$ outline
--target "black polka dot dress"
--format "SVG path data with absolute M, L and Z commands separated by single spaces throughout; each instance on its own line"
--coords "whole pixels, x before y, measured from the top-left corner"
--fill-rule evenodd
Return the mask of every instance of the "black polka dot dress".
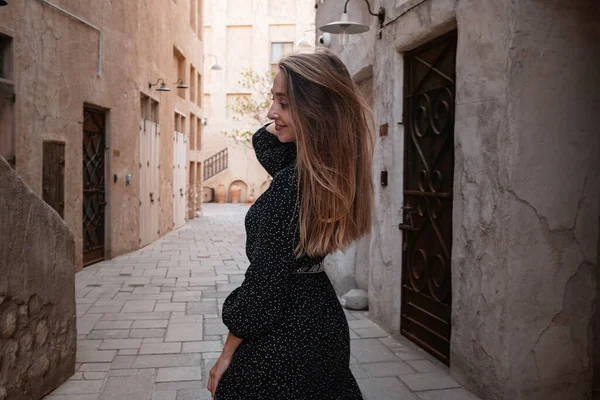
M 235 352 L 231 363 L 219 382 L 214 400 L 352 400 L 363 399 L 355 379 L 349 368 L 350 352 L 348 323 L 330 281 L 323 269 L 322 258 L 295 258 L 294 250 L 299 240 L 297 194 L 296 149 L 294 143 L 282 143 L 263 127 L 254 134 L 253 143 L 258 160 L 274 178 L 269 188 L 248 211 L 245 222 L 247 235 L 246 249 L 250 264 L 242 285 L 231 293 L 224 302 L 222 314 L 223 322 L 234 336 L 244 339 Z

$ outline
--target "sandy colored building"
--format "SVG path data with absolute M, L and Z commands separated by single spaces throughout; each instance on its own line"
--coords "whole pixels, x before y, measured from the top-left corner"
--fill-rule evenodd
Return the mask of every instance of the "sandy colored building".
M 594 117 L 600 110 L 600 60 L 597 39 L 600 35 L 600 5 L 595 1 L 471 0 L 371 0 L 373 14 L 384 6 L 383 25 L 367 11 L 366 1 L 352 0 L 348 3 L 348 18 L 371 26 L 370 32 L 350 36 L 349 44 L 341 49 L 338 35 L 333 33 L 331 48 L 341 55 L 358 83 L 372 86 L 377 138 L 373 178 L 376 185 L 376 215 L 369 244 L 351 250 L 368 263 L 368 292 L 371 318 L 390 332 L 406 336 L 448 365 L 452 377 L 483 399 L 595 399 L 600 397 L 599 217 L 600 177 L 598 125 Z M 317 1 L 316 27 L 341 19 L 344 1 Z M 359 266 L 348 262 L 345 277 L 354 272 L 357 286 L 365 284 Z
M 258 101 L 266 95 L 238 84 L 243 71 L 251 70 L 261 76 L 275 70 L 274 66 L 282 55 L 297 48 L 296 44 L 303 39 L 314 45 L 314 2 L 310 0 L 205 0 L 204 37 L 205 62 L 204 66 L 205 86 L 204 100 L 206 123 L 203 132 L 202 158 L 204 162 L 204 180 L 205 200 L 210 201 L 219 185 L 223 185 L 227 194 L 227 201 L 232 200 L 228 190 L 236 183 L 241 189 L 241 202 L 247 201 L 250 196 L 257 197 L 268 187 L 271 178 L 257 161 L 250 143 L 236 142 L 224 135 L 222 131 L 245 130 L 255 130 L 261 125 L 251 118 L 236 120 L 237 115 L 229 106 L 233 105 L 237 98 L 253 96 Z M 211 70 L 210 66 L 217 62 L 223 70 Z
M 65 220 L 75 239 L 77 271 L 87 264 L 140 248 L 181 225 L 199 209 L 196 193 L 199 189 L 202 105 L 203 43 L 202 0 L 154 0 L 143 2 L 130 2 L 55 0 L 9 1 L 7 6 L 0 8 L 0 49 L 2 53 L 0 116 L 0 154 L 9 160 L 21 178 Z M 163 83 L 171 91 L 158 91 Z

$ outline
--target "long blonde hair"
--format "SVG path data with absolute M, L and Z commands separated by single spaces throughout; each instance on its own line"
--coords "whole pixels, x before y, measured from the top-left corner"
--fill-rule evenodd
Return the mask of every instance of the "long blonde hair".
M 287 98 L 289 103 L 292 122 L 296 132 L 297 162 L 299 185 L 299 204 L 300 242 L 296 251 L 299 255 L 305 254 L 312 257 L 323 256 L 333 251 L 344 248 L 371 230 L 373 199 L 372 171 L 373 139 L 367 119 L 372 115 L 358 88 L 352 80 L 344 64 L 334 53 L 323 49 L 314 53 L 292 54 L 283 58 L 279 63 L 280 71 L 285 75 Z

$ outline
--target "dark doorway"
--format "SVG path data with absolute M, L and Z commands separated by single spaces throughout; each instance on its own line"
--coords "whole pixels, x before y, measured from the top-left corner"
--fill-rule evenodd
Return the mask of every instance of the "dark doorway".
M 43 143 L 43 161 L 42 196 L 44 201 L 49 205 L 64 219 L 64 182 L 65 160 L 65 144 L 62 142 L 56 142 L 48 141 Z
M 405 124 L 404 173 L 404 220 L 400 227 L 403 231 L 403 252 L 401 333 L 422 347 L 444 363 L 449 364 L 449 344 L 451 328 L 451 279 L 452 207 L 454 158 L 454 109 L 457 32 L 452 32 L 416 49 L 405 55 L 404 108 Z
M 97 109 L 85 106 L 84 111 L 83 134 L 83 265 L 86 266 L 104 260 L 105 220 L 105 161 L 104 157 L 105 145 L 105 112 Z

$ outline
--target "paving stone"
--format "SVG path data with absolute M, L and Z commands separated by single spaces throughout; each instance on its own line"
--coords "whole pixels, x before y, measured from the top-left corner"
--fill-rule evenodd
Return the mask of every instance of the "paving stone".
M 153 311 L 155 306 L 156 302 L 155 300 L 128 300 L 125 304 L 122 311 L 124 312 L 128 312 Z
M 202 353 L 219 352 L 223 349 L 223 344 L 219 341 L 202 341 L 200 342 L 187 342 L 183 343 L 183 347 L 182 352 L 185 353 Z
M 162 354 L 177 353 L 181 353 L 182 346 L 181 343 L 174 342 L 172 343 L 159 343 L 143 344 L 139 351 L 139 355 L 146 354 Z
M 451 389 L 419 392 L 417 395 L 419 399 L 424 400 L 480 400 L 476 396 L 462 388 L 457 388 Z
M 405 385 L 413 391 L 421 391 L 443 389 L 456 388 L 461 386 L 456 382 L 447 374 L 443 372 L 436 372 L 434 373 L 418 374 L 402 375 L 399 377 Z
M 129 329 L 121 329 L 117 330 L 111 329 L 112 330 L 107 329 L 103 330 L 94 330 L 89 334 L 88 334 L 86 338 L 89 339 L 127 339 L 129 336 Z
M 130 327 L 133 329 L 140 329 L 161 328 L 166 328 L 169 322 L 166 318 L 165 320 L 143 320 L 133 321 L 133 325 Z
M 369 376 L 359 363 L 354 365 L 350 365 L 350 369 L 355 379 L 366 378 L 370 377 Z
M 152 400 L 176 400 L 177 396 L 177 390 L 172 390 L 168 391 L 157 391 L 153 392 L 152 396 Z
M 56 395 L 70 395 L 91 394 L 100 393 L 103 386 L 104 381 L 89 380 L 91 381 L 82 381 L 68 380 L 62 385 L 58 388 L 51 394 Z
M 113 313 L 102 316 L 101 320 L 105 321 L 114 320 L 164 320 L 170 318 L 170 312 L 152 312 L 150 313 L 123 313 L 115 314 Z
M 176 400 L 212 400 L 212 396 L 210 392 L 205 388 L 200 389 L 181 389 L 177 391 L 177 396 Z
M 397 376 L 407 374 L 413 374 L 417 372 L 411 366 L 406 363 L 401 361 L 391 362 L 373 363 L 361 364 L 361 366 L 366 372 L 369 376 L 374 377 L 386 377 Z
M 155 391 L 183 390 L 188 389 L 197 389 L 204 388 L 205 384 L 201 381 L 181 381 L 179 382 L 174 382 L 156 383 L 155 387 Z
M 170 324 L 167 331 L 165 342 L 176 341 L 174 342 L 195 341 L 202 340 L 203 328 L 202 323 L 188 323 L 184 324 Z
M 407 360 L 406 362 L 418 372 L 423 373 L 440 372 L 445 370 L 444 369 L 428 360 Z
M 154 329 L 131 329 L 129 337 L 132 338 L 161 338 L 165 337 L 166 329 L 162 328 L 156 328 Z
M 138 349 L 141 345 L 141 339 L 105 339 L 99 349 L 102 350 L 128 349 Z
M 84 372 L 83 374 L 83 378 L 86 380 L 102 380 L 107 376 L 107 372 Z
M 218 322 L 214 323 L 205 323 L 204 326 L 204 334 L 209 335 L 216 335 L 227 334 L 229 331 L 227 327 L 219 320 Z
M 391 362 L 398 361 L 398 359 L 393 352 L 392 352 L 380 342 L 376 339 L 359 339 L 355 340 L 351 340 L 351 354 L 361 363 L 384 362 Z
M 394 350 L 394 354 L 399 358 L 405 361 L 412 360 L 423 360 L 428 358 L 428 356 L 424 351 L 409 349 L 411 348 L 406 348 L 404 349 L 400 349 Z
M 78 340 L 77 343 L 77 351 L 81 351 L 82 350 L 86 351 L 93 350 L 97 350 L 102 342 L 102 341 L 103 340 L 100 339 L 96 340 Z
M 157 312 L 161 311 L 180 312 L 184 312 L 186 309 L 186 303 L 157 303 L 154 311 L 158 311 Z
M 94 330 L 110 330 L 127 329 L 131 328 L 133 321 L 98 321 L 94 327 Z
M 186 291 L 184 292 L 175 292 L 173 295 L 172 302 L 176 302 L 202 301 L 202 292 L 200 291 Z M 176 310 L 179 311 L 181 310 Z
M 384 338 L 388 336 L 388 333 L 378 327 L 374 327 L 376 328 L 353 328 L 353 330 L 359 337 L 364 338 Z
M 106 382 L 106 385 L 99 398 L 99 400 L 121 400 L 125 399 L 130 400 L 146 400 L 150 398 L 155 378 L 155 371 L 151 369 L 149 370 L 140 370 L 134 375 L 123 377 L 109 377 Z
M 138 354 L 138 350 L 136 349 L 122 349 L 118 350 L 118 355 L 120 355 L 133 356 Z
M 203 379 L 202 378 L 201 366 L 195 366 L 191 367 L 175 367 L 159 368 L 157 375 L 156 382 L 188 381 L 199 380 Z
M 357 379 L 357 382 L 363 394 L 364 400 L 418 400 L 416 396 L 404 385 L 395 377 L 384 377 L 378 378 Z
M 94 326 L 100 319 L 103 315 L 98 314 L 94 315 L 88 315 L 78 318 L 76 322 L 77 330 L 78 335 L 85 335 L 89 334 L 92 330 Z
M 216 302 L 212 301 L 205 302 L 191 302 L 187 303 L 186 314 L 191 315 L 213 314 L 217 314 L 217 306 Z
M 104 351 L 87 351 L 77 351 L 76 357 L 76 361 L 80 363 L 92 363 L 111 362 L 115 357 L 116 351 L 112 350 Z
M 136 356 L 124 356 L 118 355 L 120 356 L 116 356 L 111 364 L 111 370 L 114 369 L 130 369 L 137 358 Z
M 111 377 L 115 377 L 130 376 L 135 375 L 137 374 L 139 370 L 137 369 L 113 369 L 108 372 L 108 376 Z
M 135 360 L 128 368 L 157 368 L 166 367 L 189 366 L 197 366 L 201 365 L 202 359 L 200 354 L 164 354 L 162 355 L 138 355 Z
M 84 372 L 105 372 L 109 370 L 111 364 L 109 363 L 85 363 L 80 366 L 78 370 Z
M 99 396 L 99 394 L 89 394 L 81 395 L 83 394 L 71 395 L 52 395 L 54 394 L 44 397 L 44 400 L 97 400 Z

